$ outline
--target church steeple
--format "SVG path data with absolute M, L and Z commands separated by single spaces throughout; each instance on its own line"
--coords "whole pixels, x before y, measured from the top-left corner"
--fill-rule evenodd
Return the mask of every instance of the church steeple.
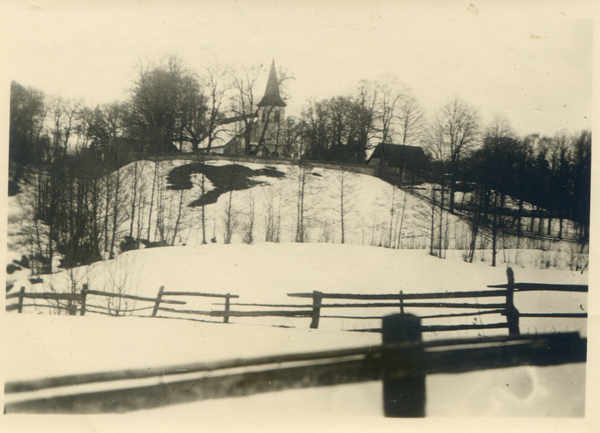
M 276 71 L 274 59 L 273 59 L 268 79 L 266 90 L 264 95 L 261 101 L 257 105 L 258 107 L 271 106 L 284 107 L 287 105 L 283 100 L 280 95 L 279 85 L 277 76 Z

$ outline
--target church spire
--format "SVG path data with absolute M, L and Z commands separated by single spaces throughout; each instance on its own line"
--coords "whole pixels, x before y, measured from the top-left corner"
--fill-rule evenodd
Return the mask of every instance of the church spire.
M 266 90 L 264 95 L 261 101 L 257 105 L 258 107 L 269 106 L 273 106 L 284 107 L 287 105 L 283 100 L 280 95 L 278 79 L 277 77 L 274 59 L 273 59 L 268 79 Z

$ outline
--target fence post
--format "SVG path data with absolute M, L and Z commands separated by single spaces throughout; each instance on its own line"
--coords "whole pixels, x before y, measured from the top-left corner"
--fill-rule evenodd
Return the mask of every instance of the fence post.
M 512 268 L 508 267 L 506 273 L 507 271 L 508 284 L 507 284 L 506 307 L 506 314 L 509 333 L 509 336 L 516 336 L 520 335 L 518 310 L 514 307 L 514 273 Z
M 85 315 L 86 309 L 86 301 L 88 289 L 88 285 L 87 284 L 83 284 L 83 287 L 81 293 L 81 306 L 80 315 L 83 316 Z
M 22 286 L 19 292 L 19 300 L 18 309 L 18 313 L 22 313 L 23 303 L 23 301 L 25 293 L 25 288 L 26 287 Z
M 159 291 L 157 295 L 157 297 L 154 308 L 153 307 L 152 317 L 155 317 L 158 311 L 159 306 L 161 302 L 162 295 L 164 291 L 164 286 L 160 286 Z
M 313 291 L 313 307 L 312 320 L 310 328 L 317 329 L 319 324 L 321 304 L 322 300 L 323 293 L 319 291 Z
M 404 314 L 404 310 L 403 297 L 403 292 L 401 289 L 400 294 L 400 313 L 403 314 Z
M 228 314 L 230 310 L 230 295 L 229 293 L 226 295 L 225 306 L 224 323 L 229 323 L 229 316 Z
M 417 360 L 411 359 L 409 353 L 384 353 L 382 358 L 383 368 L 383 387 L 384 413 L 386 417 L 424 417 L 426 393 L 425 388 L 425 375 L 421 371 Z M 382 318 L 382 340 L 383 344 L 403 343 L 412 341 L 417 342 L 421 341 L 421 325 L 419 317 L 409 314 L 395 314 Z M 410 353 L 416 353 L 414 348 Z

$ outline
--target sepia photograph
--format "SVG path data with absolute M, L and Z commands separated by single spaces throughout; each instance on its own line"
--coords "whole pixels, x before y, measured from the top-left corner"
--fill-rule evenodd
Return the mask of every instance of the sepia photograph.
M 595 5 L 590 1 L 560 2 L 376 1 L 99 1 L 41 0 L 2 2 L 2 183 L 2 249 L 6 264 L 6 294 L 1 318 L 4 387 L 0 430 L 20 432 L 354 431 L 590 431 L 597 420 L 597 303 L 588 288 L 594 284 L 592 155 Z

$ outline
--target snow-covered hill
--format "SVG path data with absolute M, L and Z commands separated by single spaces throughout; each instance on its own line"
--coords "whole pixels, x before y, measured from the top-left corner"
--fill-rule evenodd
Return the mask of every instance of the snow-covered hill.
M 338 207 L 341 181 L 338 170 L 309 169 L 306 184 L 306 243 L 293 242 L 297 231 L 298 193 L 302 175 L 297 167 L 245 164 L 248 183 L 228 190 L 217 177 L 205 179 L 205 192 L 218 190 L 205 203 L 208 238 L 216 237 L 217 243 L 202 244 L 200 206 L 187 206 L 201 199 L 201 178 L 188 167 L 186 176 L 173 179 L 173 169 L 190 164 L 182 161 L 139 161 L 136 198 L 139 202 L 132 225 L 127 213 L 133 190 L 131 164 L 112 176 L 122 176 L 123 217 L 117 229 L 121 238 L 132 230 L 136 238 L 160 241 L 159 225 L 164 239 L 174 239 L 176 246 L 135 250 L 119 254 L 114 258 L 42 276 L 43 282 L 32 284 L 25 266 L 9 275 L 11 285 L 33 291 L 79 291 L 86 283 L 91 290 L 116 291 L 155 298 L 160 286 L 172 291 L 191 291 L 240 295 L 239 303 L 303 303 L 286 295 L 293 292 L 406 293 L 484 290 L 487 285 L 506 283 L 506 266 L 512 266 L 518 282 L 587 284 L 587 274 L 568 269 L 569 249 L 559 243 L 552 250 L 506 250 L 499 252 L 499 267 L 490 267 L 489 250 L 479 250 L 473 264 L 464 263 L 462 250 L 447 250 L 445 260 L 429 255 L 430 207 L 426 202 L 376 178 L 358 174 L 349 177 L 351 211 L 346 214 L 345 242 L 342 246 Z M 162 318 L 86 316 L 57 316 L 42 307 L 27 307 L 23 314 L 6 314 L 6 379 L 11 380 L 57 375 L 167 365 L 223 359 L 378 344 L 380 335 L 347 331 L 363 327 L 378 326 L 377 320 L 322 319 L 318 329 L 309 329 L 309 318 L 231 318 L 232 325 Z M 578 417 L 584 415 L 586 368 L 580 364 L 543 368 L 523 367 L 455 375 L 437 375 L 427 378 L 427 416 L 459 416 Z M 127 420 L 152 430 L 152 420 L 179 418 L 192 412 L 210 426 L 234 412 L 240 417 L 229 421 L 237 430 L 264 425 L 270 419 L 302 426 L 316 426 L 309 419 L 328 419 L 331 427 L 342 417 L 383 429 L 391 427 L 381 414 L 381 383 L 366 383 L 193 403 L 129 415 Z M 24 239 L 34 228 L 43 234 L 44 226 L 31 226 L 26 185 L 23 193 L 11 198 L 9 225 L 9 259 L 14 262 L 31 252 Z M 580 294 L 517 293 L 516 306 L 521 312 L 588 312 L 587 296 Z M 521 319 L 521 332 L 577 331 L 586 336 L 586 319 Z M 469 228 L 453 216 L 448 217 L 449 238 L 459 243 Z M 235 228 L 230 245 L 223 242 L 228 204 L 232 204 Z M 188 299 L 187 309 L 223 309 L 213 300 Z M 271 215 L 279 221 L 279 242 L 264 242 Z M 488 330 L 477 333 L 463 331 L 460 336 L 492 335 L 506 330 Z M 252 245 L 246 243 L 252 213 L 254 217 Z M 178 190 L 176 184 L 191 181 L 191 189 Z M 227 162 L 211 162 L 216 174 Z M 105 301 L 90 296 L 89 303 Z M 423 309 L 408 312 L 424 315 Z M 480 316 L 481 324 L 491 318 Z M 456 323 L 474 320 L 459 318 Z M 129 308 L 147 306 L 130 304 Z
M 283 164 L 275 165 L 236 161 L 214 160 L 203 163 L 186 160 L 169 159 L 160 161 L 143 160 L 131 163 L 99 181 L 96 213 L 99 230 L 98 248 L 105 258 L 118 254 L 125 239 L 130 235 L 132 239 L 127 247 L 144 247 L 144 243 L 197 246 L 203 242 L 260 243 L 267 241 L 284 243 L 300 239 L 310 243 L 343 243 L 357 245 L 412 249 L 439 248 L 440 222 L 445 240 L 443 248 L 460 249 L 465 257 L 470 235 L 467 223 L 445 212 L 442 219 L 437 211 L 432 213 L 431 204 L 417 195 L 413 195 L 372 176 L 332 169 Z M 42 267 L 38 261 L 24 263 L 23 259 L 47 255 L 49 228 L 40 221 L 33 221 L 36 192 L 34 172 L 29 182 L 20 184 L 21 193 L 9 199 L 8 228 L 7 285 L 30 286 L 26 279 Z M 527 266 L 571 268 L 581 248 L 577 244 L 547 242 L 539 245 L 523 242 L 516 244 L 504 238 L 499 248 L 498 262 Z M 474 260 L 490 262 L 489 245 L 481 236 Z M 53 271 L 58 268 L 62 257 L 54 244 Z M 533 254 L 528 248 L 539 248 Z M 454 252 L 443 252 L 450 257 Z

